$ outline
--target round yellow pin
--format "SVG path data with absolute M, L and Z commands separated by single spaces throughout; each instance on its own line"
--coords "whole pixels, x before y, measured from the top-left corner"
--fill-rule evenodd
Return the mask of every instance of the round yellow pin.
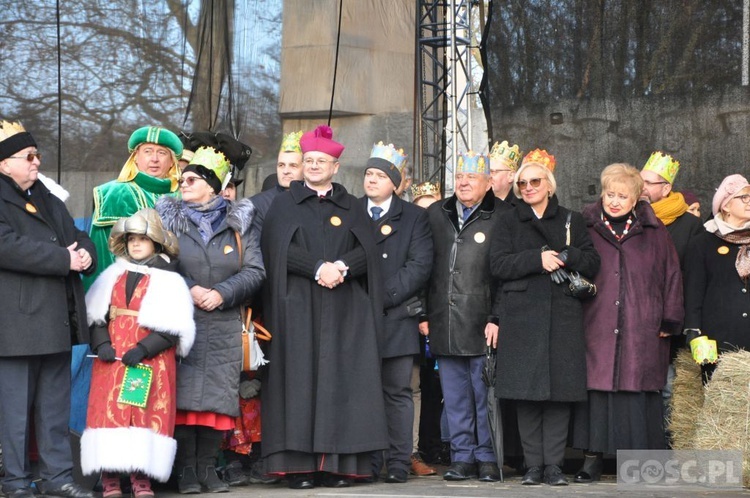
M 28 212 L 33 213 L 37 213 L 37 210 L 34 205 L 30 203 L 26 203 L 25 207 Z
M 389 235 L 392 231 L 392 227 L 388 225 L 383 225 L 380 230 L 383 235 Z
M 729 253 L 729 248 L 726 246 L 720 246 L 717 250 L 718 253 L 722 255 L 725 255 Z
M 337 216 L 332 216 L 330 219 L 330 223 L 334 226 L 338 227 L 339 226 L 342 224 L 342 219 Z
M 479 232 L 475 234 L 474 237 L 475 242 L 479 243 L 479 244 L 483 243 L 486 239 L 485 233 Z

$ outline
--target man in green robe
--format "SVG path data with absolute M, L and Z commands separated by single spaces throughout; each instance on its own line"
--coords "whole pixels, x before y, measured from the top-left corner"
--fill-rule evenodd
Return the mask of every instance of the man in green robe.
M 102 271 L 114 262 L 114 256 L 109 252 L 108 240 L 112 226 L 121 218 L 131 216 L 143 208 L 153 208 L 158 197 L 162 195 L 177 195 L 180 174 L 178 163 L 184 146 L 176 134 L 164 128 L 150 126 L 137 129 L 131 136 L 128 142 L 130 156 L 123 167 L 117 179 L 93 188 L 94 207 L 90 237 L 96 246 L 99 263 L 96 273 L 84 278 L 84 284 L 87 289 Z

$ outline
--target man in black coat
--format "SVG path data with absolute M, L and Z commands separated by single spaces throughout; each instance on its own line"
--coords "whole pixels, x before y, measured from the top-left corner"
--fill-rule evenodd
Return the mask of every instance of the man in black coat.
M 254 223 L 260 234 L 265 216 L 271 204 L 277 195 L 288 190 L 292 181 L 298 181 L 303 179 L 302 170 L 302 153 L 299 142 L 302 135 L 301 131 L 299 132 L 292 132 L 284 136 L 282 142 L 277 159 L 277 163 L 276 184 L 252 196 L 251 199 L 256 209 L 256 213 L 254 219 Z
M 493 302 L 494 290 L 490 272 L 489 248 L 493 232 L 497 229 L 501 211 L 511 208 L 508 204 L 496 198 L 489 186 L 489 162 L 486 156 L 471 152 L 461 155 L 456 172 L 455 183 L 456 193 L 444 201 L 433 204 L 427 209 L 434 243 L 434 264 L 429 286 L 427 312 L 428 321 L 420 324 L 421 332 L 430 336 L 430 350 L 437 358 L 451 445 L 451 465 L 444 474 L 445 480 L 464 480 L 478 475 L 481 481 L 498 481 L 501 477 L 492 445 L 487 418 L 487 389 L 481 377 L 487 345 L 496 345 L 498 329 L 497 303 Z
M 63 203 L 38 180 L 40 158 L 34 138 L 18 124 L 2 121 L 0 126 L 0 401 L 0 438 L 5 464 L 5 475 L 2 481 L 3 492 L 11 498 L 34 498 L 28 452 L 30 420 L 33 416 L 40 462 L 38 487 L 44 494 L 69 498 L 92 498 L 93 494 L 73 482 L 73 463 L 68 433 L 70 408 L 71 348 L 73 344 L 88 344 L 89 336 L 81 273 L 90 274 L 96 270 L 96 249 L 86 233 L 78 229 Z
M 360 201 L 371 218 L 377 250 L 381 257 L 381 266 L 384 283 L 384 302 L 385 328 L 381 343 L 383 393 L 388 424 L 389 449 L 386 462 L 388 483 L 406 483 L 411 462 L 414 409 L 411 386 L 411 379 L 415 358 L 419 353 L 419 339 L 418 316 L 423 310 L 417 294 L 426 284 L 431 273 L 433 254 L 433 245 L 426 210 L 402 200 L 393 193 L 402 182 L 399 166 L 405 159 L 403 152 L 381 142 L 374 146 L 365 171 L 364 188 L 366 195 Z M 383 452 L 377 452 L 373 459 L 373 476 L 376 480 L 383 463 Z
M 357 200 L 331 179 L 339 167 L 338 158 L 344 147 L 332 140 L 332 130 L 320 125 L 315 131 L 306 133 L 300 140 L 303 155 L 304 182 L 292 182 L 289 191 L 278 194 L 266 215 L 261 243 L 267 278 L 264 294 L 264 318 L 273 338 L 268 347 L 268 367 L 262 388 L 263 451 L 269 473 L 286 476 L 292 489 L 310 489 L 318 482 L 329 487 L 345 487 L 356 477 L 371 476 L 371 453 L 388 447 L 380 372 L 378 336 L 382 332 L 383 290 L 371 224 Z

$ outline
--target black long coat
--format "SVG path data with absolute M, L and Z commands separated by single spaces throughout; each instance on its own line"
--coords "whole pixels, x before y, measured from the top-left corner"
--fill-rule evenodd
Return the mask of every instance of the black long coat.
M 96 249 L 86 233 L 76 228 L 73 220 L 63 202 L 56 197 L 38 180 L 31 188 L 33 198 L 37 197 L 44 206 L 30 204 L 19 189 L 3 178 L 0 182 L 0 356 L 44 355 L 70 351 L 73 343 L 87 344 L 89 339 L 83 287 L 79 273 L 70 271 L 70 258 L 67 246 L 77 242 L 79 248 L 87 249 L 93 260 L 92 265 L 83 273 L 90 274 L 96 270 Z M 68 293 L 70 289 L 72 301 L 69 307 Z
M 433 262 L 433 243 L 426 210 L 418 206 L 406 202 L 394 195 L 389 210 L 378 220 L 372 222 L 377 251 L 380 257 L 381 271 L 384 282 L 384 301 L 385 325 L 380 346 L 381 356 L 385 358 L 419 354 L 418 316 L 409 316 L 402 303 L 418 294 L 425 286 L 430 276 Z M 360 199 L 366 210 L 368 197 L 364 197 Z
M 268 278 L 264 290 L 264 318 L 273 338 L 268 347 L 269 362 L 262 388 L 263 451 L 265 455 L 286 451 L 344 454 L 374 451 L 388 447 L 380 371 L 378 336 L 382 331 L 382 285 L 370 220 L 356 198 L 347 193 L 343 186 L 334 183 L 332 193 L 322 199 L 300 181 L 293 181 L 288 192 L 280 193 L 273 201 L 264 221 L 261 245 Z M 315 280 L 315 272 L 323 262 L 343 260 L 349 267 L 345 282 L 332 289 L 321 286 Z
M 430 351 L 436 355 L 465 356 L 485 355 L 486 343 L 484 331 L 488 321 L 496 321 L 497 311 L 494 305 L 493 284 L 490 272 L 490 241 L 498 226 L 502 211 L 511 208 L 506 203 L 496 198 L 490 189 L 484 197 L 479 206 L 459 229 L 455 194 L 443 202 L 435 202 L 427 209 L 434 242 L 434 264 L 429 286 L 427 311 L 430 333 Z
M 568 250 L 567 269 L 577 271 L 591 279 L 599 271 L 600 259 L 594 247 L 580 213 L 572 212 L 570 231 L 571 237 L 570 245 L 566 246 L 566 220 L 570 210 L 558 205 L 557 196 L 552 196 L 542 218 L 538 219 L 529 205 L 520 200 L 515 209 L 502 215 L 498 229 L 493 234 L 491 256 L 492 276 L 500 280 L 500 319 L 498 340 L 496 394 L 500 398 L 536 401 L 586 401 L 586 353 L 581 302 L 570 295 L 565 284 L 555 284 L 544 270 L 541 257 L 542 247 L 546 245 L 556 251 Z
M 712 233 L 706 231 L 694 239 L 687 251 L 685 275 L 685 328 L 698 328 L 711 339 L 716 340 L 719 351 L 728 351 L 738 348 L 750 350 L 750 285 L 739 277 L 735 264 L 740 245 L 726 242 Z

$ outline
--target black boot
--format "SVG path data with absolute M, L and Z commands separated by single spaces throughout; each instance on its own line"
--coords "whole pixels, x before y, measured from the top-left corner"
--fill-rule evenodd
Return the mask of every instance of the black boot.
M 211 493 L 228 492 L 229 488 L 228 484 L 220 479 L 216 470 L 216 457 L 218 452 L 224 435 L 224 431 L 219 431 L 206 427 L 197 427 L 197 442 L 196 451 L 198 480 L 201 486 L 202 491 Z
M 179 494 L 198 494 L 201 490 L 196 473 L 196 431 L 194 426 L 178 425 L 175 428 L 175 438 L 177 442 L 177 448 L 174 465 L 174 471 L 177 477 Z
M 603 467 L 603 458 L 602 453 L 585 453 L 584 455 L 585 459 L 582 467 L 576 474 L 574 478 L 574 482 L 579 483 L 589 483 L 600 480 L 601 478 Z

